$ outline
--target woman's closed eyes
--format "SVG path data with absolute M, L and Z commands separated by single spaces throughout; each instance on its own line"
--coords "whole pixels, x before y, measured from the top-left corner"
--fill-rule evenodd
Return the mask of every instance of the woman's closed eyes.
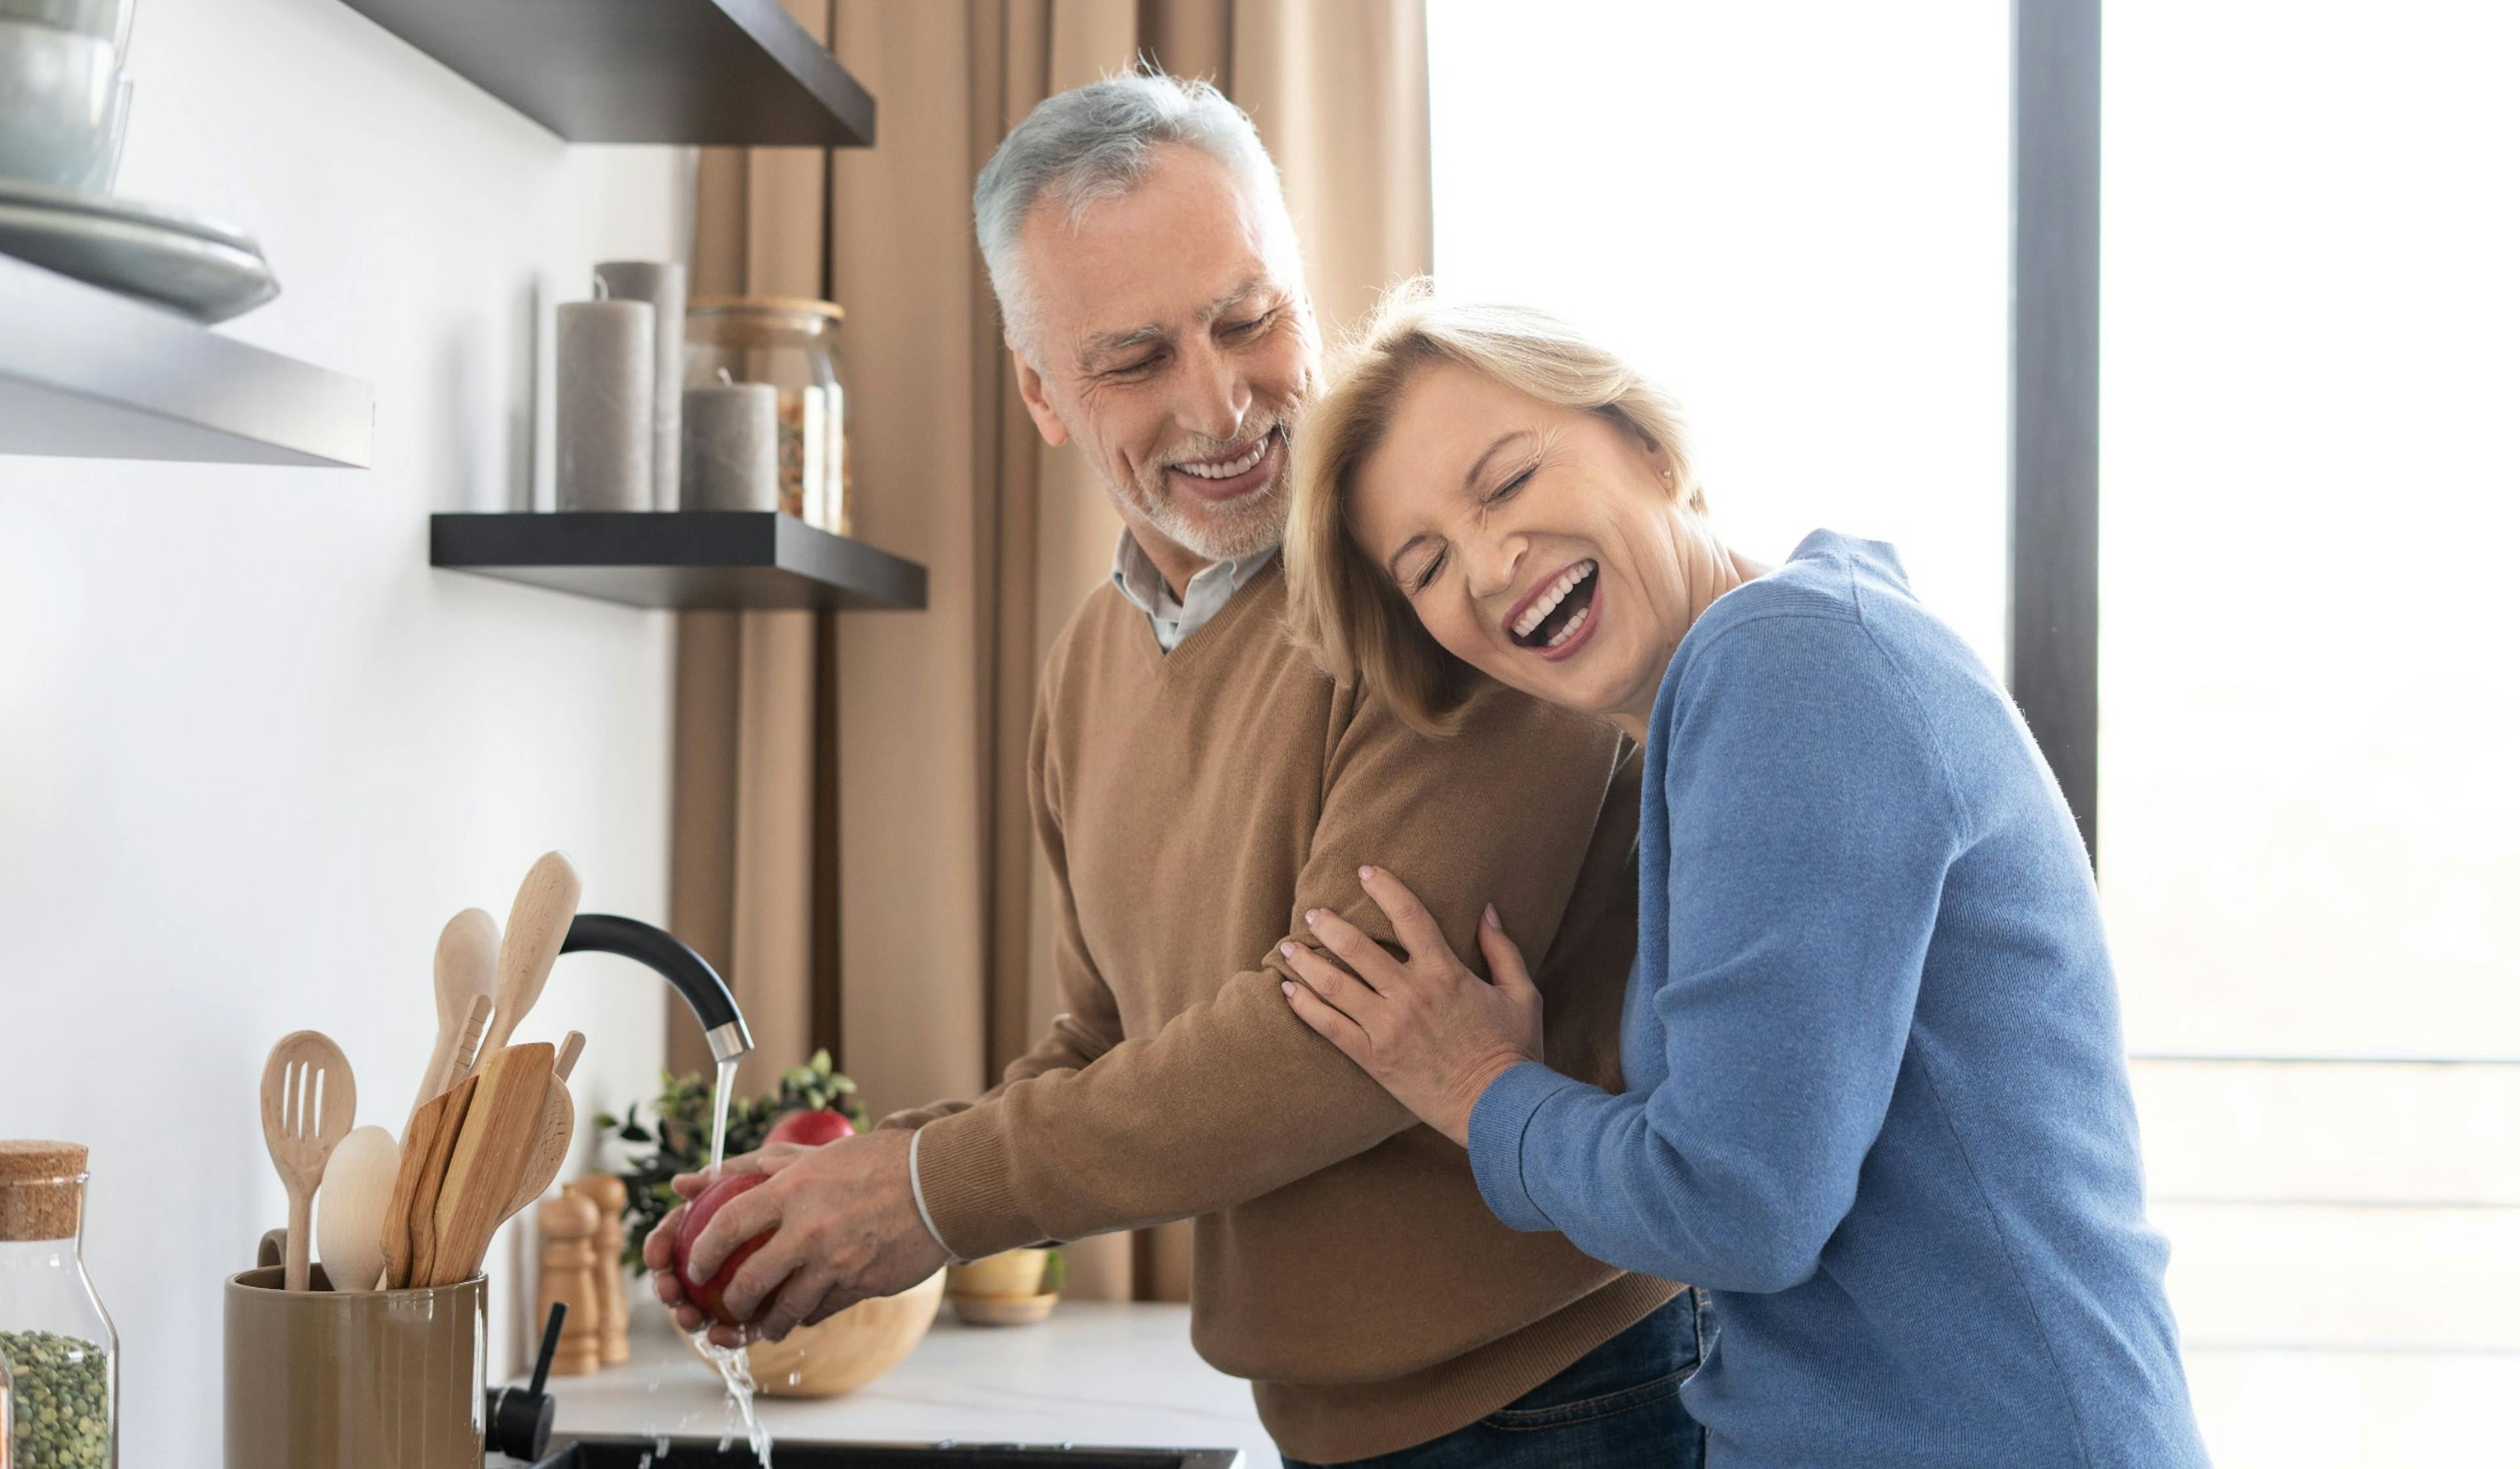
M 1535 461 L 1483 496 L 1479 503 L 1483 510 L 1505 503 L 1520 490 L 1536 471 L 1540 465 Z M 1434 581 L 1449 560 L 1447 553 L 1440 548 L 1427 558 L 1409 590 L 1409 595 L 1415 597 L 1424 592 Z

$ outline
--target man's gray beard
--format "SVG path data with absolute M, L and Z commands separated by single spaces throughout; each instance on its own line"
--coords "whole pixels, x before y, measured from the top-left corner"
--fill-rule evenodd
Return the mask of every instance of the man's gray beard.
M 1265 490 L 1248 495 L 1226 507 L 1207 507 L 1202 512 L 1187 513 L 1181 501 L 1168 494 L 1140 492 L 1140 509 L 1156 530 L 1170 540 L 1209 562 L 1236 561 L 1279 546 L 1283 538 L 1289 499 L 1287 488 L 1291 466 L 1282 466 L 1279 475 Z

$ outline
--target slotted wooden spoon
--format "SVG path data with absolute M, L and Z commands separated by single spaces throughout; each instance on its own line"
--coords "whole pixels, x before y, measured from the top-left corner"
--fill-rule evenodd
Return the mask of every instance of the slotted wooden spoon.
M 289 1240 L 285 1268 L 285 1289 L 303 1292 L 310 1287 L 311 1205 L 333 1149 L 350 1130 L 356 1114 L 356 1080 L 340 1048 L 321 1033 L 309 1030 L 285 1036 L 270 1052 L 261 1083 L 261 1115 L 267 1149 L 289 1196 Z

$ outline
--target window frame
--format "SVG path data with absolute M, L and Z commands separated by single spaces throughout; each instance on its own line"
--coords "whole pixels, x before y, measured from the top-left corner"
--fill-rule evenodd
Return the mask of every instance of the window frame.
M 2098 476 L 2101 0 L 2013 0 L 2011 50 L 2011 207 L 2007 479 L 2007 683 L 2071 809 L 2094 865 L 2097 858 L 2098 674 Z

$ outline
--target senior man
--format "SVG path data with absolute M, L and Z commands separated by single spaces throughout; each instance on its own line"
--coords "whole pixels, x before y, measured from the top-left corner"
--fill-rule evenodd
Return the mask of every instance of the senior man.
M 1410 1115 L 1287 1010 L 1278 946 L 1323 907 L 1390 936 L 1358 881 L 1362 863 L 1386 864 L 1423 896 L 1462 954 L 1485 903 L 1544 951 L 1551 1063 L 1614 1086 L 1620 999 L 1633 946 L 1637 763 L 1608 729 L 1494 687 L 1479 692 L 1457 737 L 1416 734 L 1376 701 L 1328 680 L 1281 636 L 1284 585 L 1278 561 L 1297 412 L 1318 368 L 1318 333 L 1275 167 L 1245 116 L 1206 84 L 1132 74 L 1048 99 L 1005 140 L 975 187 L 975 220 L 1025 402 L 1045 440 L 1079 445 L 1126 523 L 1110 584 L 1088 597 L 1047 660 L 1029 754 L 1035 822 L 1056 880 L 1056 973 L 1066 1011 L 985 1096 L 897 1115 L 864 1137 L 733 1161 L 773 1177 L 726 1206 L 694 1245 L 690 1269 L 706 1280 L 741 1240 L 779 1231 L 738 1270 L 725 1304 L 771 1338 L 867 1296 L 905 1289 L 950 1259 L 1194 1217 L 1193 1342 L 1207 1361 L 1252 1381 L 1261 1418 L 1290 1461 L 1557 1466 L 1694 1465 L 1699 1440 L 1676 1394 L 1700 1353 L 1696 1294 L 1591 1262 L 1558 1237 L 1509 1231 L 1483 1207 L 1464 1153 Z M 668 1269 L 678 1216 L 652 1234 L 646 1257 L 687 1330 L 701 1324 Z

